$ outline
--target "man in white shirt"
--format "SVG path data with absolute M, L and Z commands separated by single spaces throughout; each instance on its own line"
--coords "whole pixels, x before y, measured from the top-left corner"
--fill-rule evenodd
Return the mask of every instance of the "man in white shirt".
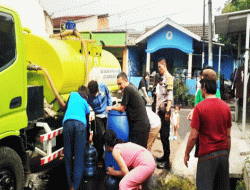
M 155 113 L 153 112 L 151 108 L 147 107 L 146 108 L 147 114 L 149 119 L 150 125 L 150 129 L 148 141 L 147 146 L 147 148 L 150 152 L 151 150 L 151 149 L 161 128 L 161 120 L 159 116 Z

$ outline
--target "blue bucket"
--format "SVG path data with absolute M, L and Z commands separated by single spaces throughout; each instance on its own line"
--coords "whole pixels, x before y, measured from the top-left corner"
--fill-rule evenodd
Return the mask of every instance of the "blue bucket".
M 128 142 L 129 134 L 129 124 L 126 112 L 122 112 L 124 113 L 118 111 L 110 110 L 108 115 L 107 124 L 107 129 L 111 129 L 116 133 L 117 137 L 117 138 L 121 138 L 124 142 Z M 120 170 L 119 166 L 118 165 L 114 159 L 112 155 L 112 153 L 108 153 L 106 150 L 105 155 L 105 165 L 107 170 L 107 167 L 112 166 L 116 169 L 114 170 Z
M 67 30 L 71 30 L 76 29 L 76 23 L 73 21 L 67 21 L 66 24 L 66 28 Z

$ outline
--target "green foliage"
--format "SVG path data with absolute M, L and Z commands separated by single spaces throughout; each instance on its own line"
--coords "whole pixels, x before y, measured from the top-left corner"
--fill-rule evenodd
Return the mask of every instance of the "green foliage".
M 162 178 L 158 179 L 156 185 L 152 188 L 155 190 L 196 190 L 196 188 L 195 181 L 191 179 L 178 176 L 174 175 L 170 175 L 167 180 Z
M 188 102 L 190 106 L 194 107 L 195 101 L 195 95 L 188 95 Z
M 189 89 L 186 84 L 185 81 L 180 80 L 182 79 L 178 79 L 174 81 L 174 85 L 173 89 L 174 95 L 174 99 L 178 105 L 179 104 L 180 104 L 179 98 L 181 97 L 184 102 L 187 101 L 188 105 L 193 106 L 194 106 L 195 98 L 195 96 L 194 95 L 190 95 L 189 93 Z
M 233 0 L 231 1 L 226 4 L 225 5 L 225 6 L 222 11 L 222 13 L 234 12 L 237 11 L 250 9 L 250 0 Z
M 250 163 L 250 158 L 248 157 L 246 157 L 244 161 L 246 162 L 244 163 Z
M 246 188 L 244 180 L 242 179 L 243 180 L 238 180 L 236 183 L 236 185 L 235 190 L 246 190 Z
M 187 87 L 185 82 L 183 82 L 179 79 L 178 79 L 174 81 L 174 85 L 173 89 L 175 94 L 175 98 L 178 98 L 181 94 L 183 98 L 183 100 L 185 96 L 186 98 L 189 91 L 188 87 Z
M 222 11 L 222 13 L 225 13 L 238 11 L 250 9 L 250 0 L 231 0 L 226 3 Z M 238 38 L 234 36 L 231 36 L 229 37 L 225 35 L 219 35 L 219 41 L 222 43 L 232 45 L 236 45 L 238 41 Z
M 236 43 L 236 41 L 235 41 L 231 38 L 223 34 L 219 35 L 219 41 L 225 44 L 232 45 Z

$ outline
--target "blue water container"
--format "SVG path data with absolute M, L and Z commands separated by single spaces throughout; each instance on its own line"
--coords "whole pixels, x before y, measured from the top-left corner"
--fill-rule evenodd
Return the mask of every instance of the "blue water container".
M 92 177 L 95 173 L 96 172 L 97 158 L 97 150 L 93 147 L 92 143 L 88 143 L 86 149 L 85 155 L 85 159 L 84 161 L 85 163 L 84 176 L 88 177 Z
M 68 30 L 72 30 L 76 29 L 76 23 L 73 21 L 70 20 L 66 22 L 66 29 Z
M 104 181 L 104 189 L 107 190 L 119 190 L 119 184 L 121 180 L 121 178 L 109 175 L 107 175 Z
M 127 142 L 129 137 L 129 124 L 126 112 L 121 112 L 113 110 L 110 110 L 108 116 L 107 125 L 107 129 L 111 129 L 116 133 L 117 137 L 117 138 L 121 138 L 124 142 Z M 114 159 L 112 155 L 113 154 L 106 151 L 105 154 L 105 162 L 106 170 L 109 166 L 113 166 L 115 170 L 120 170 L 119 166 L 118 165 Z

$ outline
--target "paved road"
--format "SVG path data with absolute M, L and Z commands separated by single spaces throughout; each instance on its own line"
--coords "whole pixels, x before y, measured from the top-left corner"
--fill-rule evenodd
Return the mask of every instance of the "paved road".
M 170 149 L 171 153 L 170 156 L 170 160 L 172 167 L 172 172 L 180 174 L 179 170 L 175 170 L 177 169 L 184 168 L 188 173 L 190 172 L 189 168 L 186 168 L 183 163 L 184 154 L 183 150 L 186 145 L 185 141 L 187 140 L 190 130 L 190 123 L 191 122 L 186 119 L 188 114 L 191 110 L 192 109 L 181 109 L 180 112 L 180 127 L 178 132 L 178 136 L 177 140 L 170 141 Z M 158 157 L 163 155 L 162 149 L 162 145 L 159 137 L 156 141 L 152 148 L 154 157 Z M 161 170 L 156 168 L 155 173 L 155 178 L 167 176 L 168 172 L 165 171 L 167 170 Z
M 183 140 L 187 134 L 189 131 L 190 133 L 190 121 L 189 121 L 186 119 L 188 114 L 191 110 L 192 109 L 181 109 L 180 112 L 180 127 L 178 133 L 181 139 Z

